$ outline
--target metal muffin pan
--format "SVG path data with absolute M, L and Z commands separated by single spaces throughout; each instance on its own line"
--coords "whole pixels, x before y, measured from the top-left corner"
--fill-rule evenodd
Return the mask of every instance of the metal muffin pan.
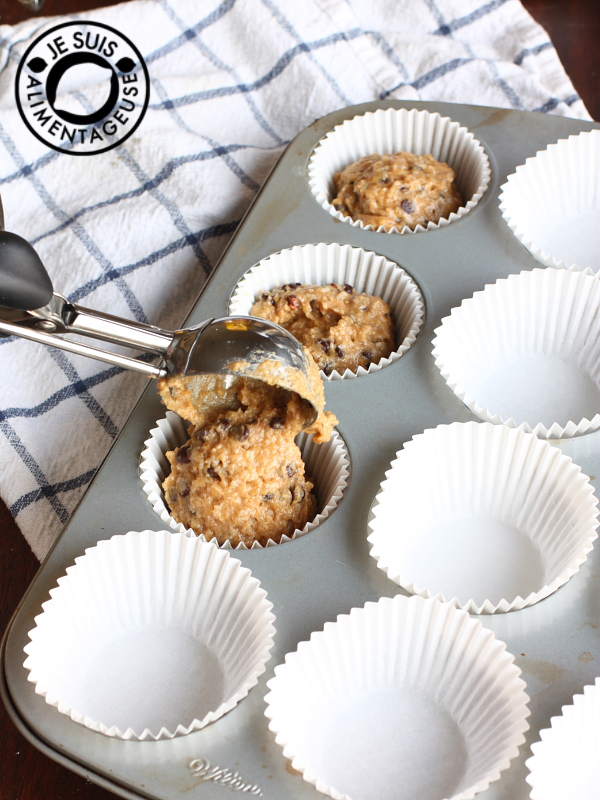
M 234 553 L 260 581 L 274 607 L 276 634 L 272 656 L 258 684 L 237 707 L 209 727 L 181 738 L 156 742 L 122 742 L 91 731 L 63 716 L 35 693 L 23 665 L 27 636 L 58 578 L 86 548 L 119 533 L 165 528 L 145 497 L 138 472 L 140 454 L 149 431 L 164 414 L 154 383 L 150 383 L 77 509 L 42 566 L 12 620 L 2 642 L 0 687 L 7 710 L 23 734 L 45 754 L 122 797 L 172 800 L 181 796 L 219 800 L 234 791 L 271 800 L 315 800 L 322 795 L 287 764 L 264 715 L 266 684 L 287 653 L 342 612 L 403 591 L 378 569 L 367 541 L 370 507 L 394 455 L 412 436 L 438 424 L 475 419 L 442 379 L 431 356 L 433 331 L 454 306 L 499 278 L 540 265 L 512 234 L 499 209 L 498 190 L 515 168 L 548 144 L 578 132 L 600 128 L 600 124 L 535 113 L 454 104 L 388 101 L 345 108 L 313 123 L 289 145 L 237 231 L 185 324 L 224 314 L 237 281 L 252 266 L 270 254 L 295 245 L 333 241 L 371 250 L 401 265 L 419 285 L 426 308 L 425 322 L 413 345 L 397 362 L 378 372 L 354 380 L 326 382 L 327 407 L 335 412 L 351 461 L 348 486 L 338 508 L 312 533 L 280 546 Z M 468 128 L 482 144 L 491 160 L 492 178 L 484 197 L 470 213 L 444 228 L 412 235 L 381 234 L 341 223 L 321 208 L 308 188 L 307 163 L 318 141 L 337 124 L 356 115 L 386 107 L 426 109 L 452 118 Z M 511 767 L 479 797 L 483 800 L 526 800 L 530 791 L 525 764 L 531 745 L 556 714 L 600 674 L 600 561 L 597 546 L 575 576 L 554 594 L 534 606 L 506 614 L 478 617 L 506 644 L 522 671 L 530 698 L 530 731 Z M 593 480 L 600 474 L 600 433 L 557 443 Z

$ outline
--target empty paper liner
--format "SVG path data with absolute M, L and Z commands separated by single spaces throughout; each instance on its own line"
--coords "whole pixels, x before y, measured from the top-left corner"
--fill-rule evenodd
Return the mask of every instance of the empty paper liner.
M 450 602 L 474 614 L 510 611 L 534 604 L 556 590 L 575 574 L 593 547 L 598 521 L 597 501 L 590 480 L 561 450 L 525 432 L 486 423 L 471 422 L 442 425 L 415 436 L 397 453 L 374 504 L 368 539 L 372 546 L 371 554 L 388 577 L 411 593 Z
M 568 438 L 600 429 L 600 282 L 594 276 L 575 271 L 536 268 L 499 280 L 465 300 L 445 318 L 435 332 L 433 356 L 440 372 L 456 395 L 476 415 L 484 420 L 521 428 L 542 438 L 553 439 Z
M 530 158 L 511 175 L 501 189 L 500 206 L 504 218 L 517 238 L 539 262 L 550 267 L 600 271 L 600 130 L 592 130 L 561 140 Z
M 247 695 L 265 669 L 274 636 L 272 605 L 257 581 L 238 559 L 210 544 L 167 531 L 145 531 L 117 535 L 87 550 L 57 583 L 30 633 L 25 665 L 36 692 L 61 713 L 92 730 L 123 739 L 156 740 L 186 734 L 203 727 L 222 716 Z
M 266 547 L 291 541 L 312 531 L 333 512 L 342 498 L 349 472 L 349 461 L 345 444 L 335 430 L 330 440 L 322 444 L 316 444 L 312 436 L 302 433 L 295 439 L 301 451 L 307 474 L 314 482 L 318 514 L 300 530 L 296 529 L 291 536 L 283 535 L 279 543 L 269 538 Z M 145 448 L 141 455 L 140 474 L 144 491 L 153 509 L 170 529 L 194 537 L 196 533 L 174 519 L 166 502 L 162 485 L 171 468 L 165 453 L 185 444 L 188 440 L 188 424 L 172 411 L 166 411 L 166 417 L 158 421 L 145 443 Z M 263 545 L 255 540 L 251 549 L 262 549 Z M 221 547 L 225 549 L 233 549 L 228 539 Z M 242 542 L 234 549 L 244 550 L 249 548 Z M 206 537 L 200 533 L 199 539 L 206 542 Z M 214 545 L 218 546 L 215 538 Z
M 321 377 L 325 380 L 347 379 L 376 372 L 398 360 L 413 344 L 422 326 L 424 315 L 424 305 L 419 289 L 411 277 L 397 264 L 375 253 L 347 245 L 321 243 L 294 247 L 269 256 L 250 269 L 242 278 L 236 287 L 229 306 L 229 314 L 234 315 L 249 315 L 254 302 L 265 292 L 286 284 L 312 284 L 320 286 L 332 283 L 351 286 L 353 291 L 380 297 L 389 304 L 394 318 L 395 330 L 395 348 L 390 355 L 370 364 L 368 368 L 360 366 L 355 372 L 347 368 L 342 375 L 335 369 L 327 376 L 321 369 Z
M 528 726 L 527 696 L 513 657 L 489 629 L 463 611 L 438 601 L 397 595 L 355 609 L 316 632 L 275 668 L 275 677 L 268 682 L 266 717 L 286 760 L 321 792 L 338 800 L 468 800 L 497 780 L 518 752 Z
M 309 162 L 309 185 L 320 206 L 337 219 L 356 227 L 373 231 L 373 227 L 342 213 L 332 205 L 335 193 L 334 175 L 364 156 L 376 154 L 386 155 L 404 151 L 420 155 L 432 155 L 437 161 L 448 164 L 455 172 L 457 185 L 465 205 L 436 222 L 429 221 L 426 228 L 419 224 L 413 229 L 407 226 L 387 230 L 381 225 L 379 232 L 406 234 L 445 227 L 470 212 L 482 197 L 490 181 L 489 160 L 482 146 L 466 128 L 436 112 L 388 108 L 375 111 L 347 120 L 330 131 L 317 145 Z

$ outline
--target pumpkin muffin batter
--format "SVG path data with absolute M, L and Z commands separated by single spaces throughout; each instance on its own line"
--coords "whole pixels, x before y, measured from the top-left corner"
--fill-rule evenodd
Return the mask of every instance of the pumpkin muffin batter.
M 306 475 L 301 452 L 294 440 L 300 431 L 313 432 L 315 442 L 328 441 L 338 419 L 330 412 L 323 412 L 324 394 L 320 378 L 320 397 L 314 401 L 319 406 L 317 419 L 308 426 L 315 416 L 315 409 L 296 393 L 253 378 L 212 375 L 174 376 L 159 380 L 159 392 L 167 407 L 192 423 L 187 444 L 166 453 L 172 471 L 163 484 L 165 498 L 175 520 L 210 540 L 215 539 L 221 546 L 228 540 L 233 548 L 242 543 L 250 548 L 256 541 L 264 547 L 270 539 L 278 543 L 283 535 L 291 536 L 296 529 L 301 529 L 317 514 L 317 501 L 313 493 L 314 483 Z M 268 361 L 263 370 L 265 379 L 271 374 Z M 312 371 L 318 378 L 318 371 L 313 362 Z
M 251 314 L 274 322 L 288 330 L 306 347 L 319 367 L 328 376 L 335 370 L 342 374 L 347 369 L 355 372 L 359 366 L 366 368 L 373 362 L 378 363 L 381 358 L 389 356 L 394 349 L 394 322 L 390 307 L 383 299 L 355 291 L 351 285 L 331 284 L 320 286 L 294 283 L 282 286 L 261 295 L 260 299 L 252 305 Z
M 464 203 L 455 182 L 455 173 L 447 164 L 439 162 L 431 155 L 418 155 L 406 152 L 384 155 L 376 154 L 365 156 L 334 175 L 334 179 L 337 195 L 331 204 L 342 213 L 377 229 L 383 227 L 388 231 L 394 228 L 401 230 L 406 226 L 413 229 L 418 225 L 427 226 L 428 222 L 436 223 L 442 218 L 447 218 L 451 212 L 456 212 Z

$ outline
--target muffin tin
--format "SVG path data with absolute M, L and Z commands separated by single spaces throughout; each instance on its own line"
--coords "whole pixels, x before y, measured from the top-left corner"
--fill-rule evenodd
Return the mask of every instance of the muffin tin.
M 499 209 L 499 189 L 521 164 L 551 143 L 600 125 L 541 114 L 462 105 L 390 101 L 345 108 L 315 122 L 290 143 L 243 221 L 185 324 L 224 314 L 239 280 L 251 267 L 272 254 L 297 245 L 331 243 L 363 248 L 400 265 L 417 284 L 425 306 L 425 320 L 413 343 L 394 364 L 356 379 L 326 382 L 327 408 L 335 411 L 350 460 L 348 482 L 337 506 L 312 532 L 280 546 L 234 553 L 267 592 L 276 619 L 273 654 L 257 684 L 238 705 L 211 725 L 181 737 L 156 741 L 123 741 L 86 729 L 47 704 L 36 692 L 23 665 L 29 632 L 52 588 L 85 549 L 126 531 L 161 530 L 166 527 L 149 502 L 139 475 L 139 460 L 150 431 L 165 414 L 153 383 L 146 390 L 72 518 L 42 566 L 6 632 L 2 646 L 1 695 L 13 719 L 24 735 L 46 754 L 120 796 L 132 799 L 172 800 L 182 796 L 219 800 L 234 791 L 271 800 L 315 800 L 322 795 L 288 763 L 267 724 L 265 696 L 276 667 L 305 640 L 351 610 L 404 592 L 378 568 L 367 539 L 371 507 L 391 462 L 403 444 L 430 427 L 476 419 L 440 375 L 432 354 L 433 332 L 452 309 L 491 282 L 540 265 L 510 230 Z M 317 144 L 337 125 L 360 114 L 387 108 L 428 110 L 464 125 L 484 147 L 491 165 L 491 182 L 476 206 L 452 224 L 407 236 L 381 233 L 342 223 L 320 206 L 309 186 L 308 162 Z M 553 594 L 533 606 L 506 613 L 477 617 L 514 655 L 530 696 L 530 728 L 516 758 L 496 782 L 476 796 L 486 800 L 524 800 L 529 797 L 526 761 L 540 732 L 600 672 L 600 588 L 597 551 L 592 550 L 577 574 Z M 600 462 L 600 431 L 554 443 L 596 483 Z

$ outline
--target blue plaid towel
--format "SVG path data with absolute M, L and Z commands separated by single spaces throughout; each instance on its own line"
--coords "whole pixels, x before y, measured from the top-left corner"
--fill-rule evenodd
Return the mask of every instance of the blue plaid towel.
M 150 88 L 148 112 L 130 137 L 114 148 L 83 159 L 51 148 L 29 130 L 16 107 L 15 84 L 20 61 L 37 38 L 67 19 L 34 19 L 14 27 L 0 25 L 0 188 L 8 229 L 32 241 L 47 268 L 56 290 L 80 305 L 172 329 L 180 324 L 272 165 L 290 140 L 314 120 L 343 106 L 384 98 L 451 101 L 539 111 L 590 119 L 544 31 L 516 0 L 188 0 L 138 0 L 76 17 L 111 26 L 129 39 L 144 56 Z M 0 339 L 0 493 L 37 557 L 42 558 L 66 522 L 129 413 L 147 379 L 107 365 L 19 339 Z M 91 65 L 58 84 L 60 106 L 75 115 L 98 107 L 98 82 Z M 60 42 L 48 54 L 59 55 Z

